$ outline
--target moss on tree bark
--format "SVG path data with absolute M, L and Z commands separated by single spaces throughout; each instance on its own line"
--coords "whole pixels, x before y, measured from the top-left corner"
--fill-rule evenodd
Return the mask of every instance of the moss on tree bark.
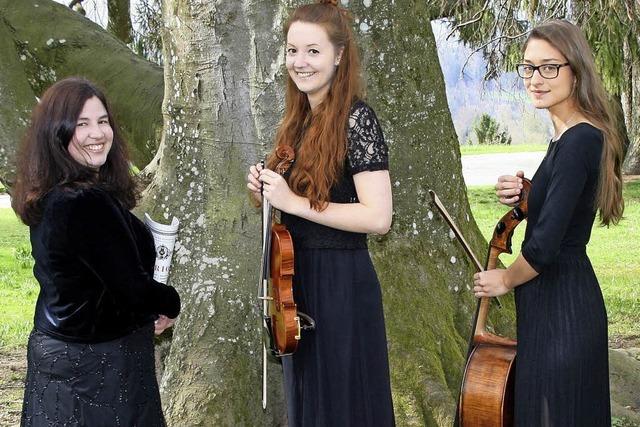
M 45 89 L 59 79 L 74 75 L 85 77 L 95 82 L 105 90 L 127 139 L 135 162 L 140 167 L 145 166 L 153 156 L 158 146 L 161 123 L 161 106 L 163 94 L 163 77 L 161 68 L 135 55 L 128 47 L 97 25 L 66 7 L 50 0 L 19 1 L 0 0 L 0 54 L 2 58 L 2 70 L 0 74 L 0 105 L 18 107 L 9 108 L 0 115 L 0 178 L 11 183 L 14 172 L 11 166 L 19 137 L 23 133 L 29 113 L 36 101 L 35 96 L 40 96 Z

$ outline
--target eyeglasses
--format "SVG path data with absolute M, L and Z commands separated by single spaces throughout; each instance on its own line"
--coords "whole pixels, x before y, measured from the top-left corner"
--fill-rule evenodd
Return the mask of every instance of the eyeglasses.
M 519 76 L 524 79 L 529 79 L 533 77 L 535 71 L 537 70 L 542 78 L 549 79 L 553 79 L 558 77 L 560 68 L 570 65 L 569 63 L 564 63 L 562 64 L 543 64 L 536 66 L 529 64 L 517 64 L 516 69 Z

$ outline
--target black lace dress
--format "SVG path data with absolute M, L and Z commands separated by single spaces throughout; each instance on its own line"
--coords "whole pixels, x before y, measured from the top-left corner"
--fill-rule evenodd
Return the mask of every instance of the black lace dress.
M 338 230 L 283 213 L 283 221 L 291 232 L 294 243 L 295 255 L 294 297 L 299 310 L 311 316 L 316 322 L 315 332 L 305 331 L 295 353 L 283 359 L 289 426 L 293 427 L 326 426 L 369 426 L 384 427 L 394 425 L 385 330 L 380 286 L 367 249 L 366 235 Z M 374 111 L 360 100 L 353 106 L 348 125 L 348 154 L 342 179 L 331 190 L 331 203 L 354 203 L 358 200 L 352 175 L 365 171 L 388 170 L 388 151 Z
M 515 425 L 519 427 L 602 427 L 611 426 L 608 363 L 607 316 L 600 288 L 586 251 L 595 215 L 594 203 L 599 174 L 602 143 L 602 132 L 588 124 L 582 123 L 567 130 L 559 140 L 551 143 L 547 154 L 533 178 L 533 186 L 528 200 L 529 214 L 522 255 L 540 275 L 515 289 L 518 342 L 516 364 L 515 399 Z

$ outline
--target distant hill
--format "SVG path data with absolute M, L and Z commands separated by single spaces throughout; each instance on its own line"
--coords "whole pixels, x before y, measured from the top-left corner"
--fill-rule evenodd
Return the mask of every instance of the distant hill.
M 533 143 L 546 143 L 551 137 L 551 124 L 546 111 L 538 111 L 530 105 L 521 80 L 515 72 L 504 73 L 498 80 L 485 81 L 486 63 L 479 52 L 472 55 L 472 50 L 461 43 L 454 35 L 447 40 L 450 30 L 446 21 L 432 21 L 441 66 L 446 86 L 448 102 L 460 144 L 476 143 L 472 127 L 476 119 L 483 113 L 487 113 L 497 120 L 502 127 L 507 129 L 512 138 L 512 144 Z

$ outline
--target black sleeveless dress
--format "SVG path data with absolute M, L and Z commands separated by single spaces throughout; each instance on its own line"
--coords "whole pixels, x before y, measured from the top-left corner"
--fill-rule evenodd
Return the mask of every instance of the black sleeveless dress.
M 292 234 L 295 253 L 294 297 L 299 310 L 313 317 L 317 325 L 314 331 L 304 331 L 296 353 L 283 359 L 289 427 L 328 426 L 370 426 L 383 427 L 395 425 L 390 385 L 386 338 L 380 286 L 367 249 L 366 235 L 338 230 L 283 213 L 282 219 Z M 352 175 L 364 171 L 388 170 L 388 151 L 374 111 L 360 100 L 352 108 L 348 126 L 348 154 L 342 178 L 331 190 L 331 201 L 337 203 L 354 203 L 358 201 Z
M 545 157 L 533 179 L 533 186 L 529 198 L 529 214 L 522 255 L 540 275 L 515 289 L 518 342 L 516 364 L 515 399 L 515 424 L 519 427 L 603 427 L 611 425 L 608 362 L 607 316 L 600 288 L 586 251 L 595 215 L 594 202 L 597 188 L 603 139 L 601 132 L 589 124 L 581 123 L 567 130 L 558 141 L 552 142 Z

